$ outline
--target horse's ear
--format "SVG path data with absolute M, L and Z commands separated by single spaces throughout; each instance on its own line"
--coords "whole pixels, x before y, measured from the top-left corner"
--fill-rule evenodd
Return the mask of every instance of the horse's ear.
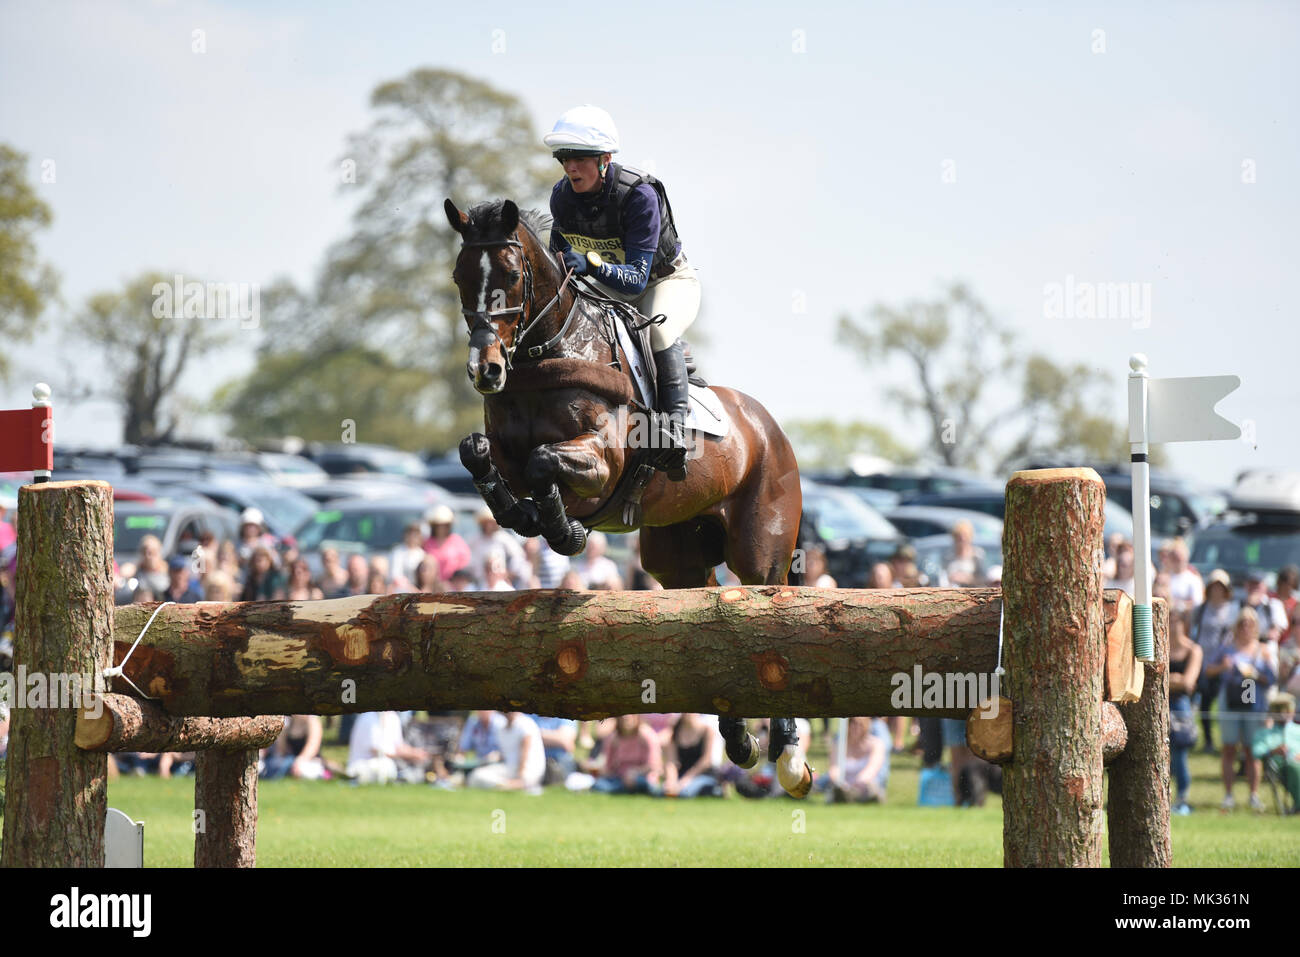
M 514 233 L 519 224 L 519 210 L 516 204 L 511 200 L 508 199 L 504 201 L 502 208 L 502 227 L 504 234 L 508 236 Z
M 444 205 L 444 209 L 451 227 L 457 232 L 461 233 L 465 224 L 468 222 L 468 217 L 459 210 L 450 198 L 446 198 Z

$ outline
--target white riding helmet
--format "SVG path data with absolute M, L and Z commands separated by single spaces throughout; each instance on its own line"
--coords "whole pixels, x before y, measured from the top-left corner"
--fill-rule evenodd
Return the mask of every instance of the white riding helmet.
M 588 104 L 567 110 L 556 123 L 553 129 L 543 137 L 545 145 L 554 151 L 561 150 L 581 150 L 596 153 L 617 153 L 619 149 L 619 135 L 613 120 L 605 110 Z

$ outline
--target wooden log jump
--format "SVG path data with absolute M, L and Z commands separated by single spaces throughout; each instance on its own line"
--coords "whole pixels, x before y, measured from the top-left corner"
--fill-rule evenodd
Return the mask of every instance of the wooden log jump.
M 1121 701 L 1129 749 L 1111 765 L 1124 770 L 1119 795 L 1112 778 L 1111 815 L 1144 818 L 1121 832 L 1141 837 L 1118 858 L 1112 821 L 1112 861 L 1132 866 L 1168 866 L 1168 802 L 1154 799 L 1167 768 L 1167 698 L 1134 690 L 1163 684 L 1165 671 L 1132 669 L 1126 596 L 1102 591 L 1100 569 L 1103 485 L 1091 469 L 1017 473 L 1008 485 L 1003 589 L 827 590 L 773 586 L 634 592 L 526 592 L 374 596 L 315 602 L 204 603 L 163 607 L 126 660 L 153 607 L 111 608 L 111 491 L 102 483 L 49 483 L 20 490 L 19 625 L 15 660 L 31 672 L 78 664 L 83 671 L 117 666 L 154 702 L 136 702 L 129 683 L 116 678 L 106 726 L 82 722 L 81 739 L 101 748 L 146 742 L 249 744 L 248 749 L 200 751 L 200 776 L 222 781 L 218 794 L 195 793 L 212 833 L 196 846 L 196 864 L 252 865 L 256 814 L 256 750 L 269 723 L 186 724 L 192 719 L 400 710 L 519 710 L 573 718 L 674 710 L 756 717 L 915 714 L 965 718 L 979 701 L 935 701 L 909 694 L 920 676 L 988 675 L 998 666 L 1000 630 L 1014 754 L 1004 777 L 1004 861 L 1009 866 L 1097 866 L 1101 863 L 1103 739 L 1103 700 Z M 102 861 L 104 754 L 77 748 L 73 715 L 55 713 L 13 724 L 4 864 L 93 866 Z M 69 842 L 47 840 L 50 821 L 61 821 Z

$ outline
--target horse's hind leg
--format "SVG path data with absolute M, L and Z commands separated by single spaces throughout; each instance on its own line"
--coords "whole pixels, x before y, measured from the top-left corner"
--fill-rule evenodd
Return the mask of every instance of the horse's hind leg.
M 687 588 L 718 584 L 712 570 L 723 560 L 721 528 L 716 521 L 698 518 L 671 526 L 642 528 L 640 535 L 640 550 L 642 567 L 666 588 Z M 751 769 L 757 764 L 761 751 L 754 736 L 747 731 L 744 718 L 724 715 L 719 717 L 719 731 L 723 738 L 728 759 L 742 769 Z
M 745 584 L 786 584 L 798 535 L 802 497 L 798 486 L 797 470 L 787 468 L 785 475 L 794 477 L 792 482 L 787 478 L 777 481 L 755 481 L 748 489 L 738 491 L 728 509 L 729 520 L 726 535 L 727 564 Z M 769 736 L 769 759 L 776 764 L 778 780 L 785 791 L 793 797 L 804 798 L 810 791 L 813 783 L 812 770 L 807 764 L 800 749 L 795 718 L 771 718 Z

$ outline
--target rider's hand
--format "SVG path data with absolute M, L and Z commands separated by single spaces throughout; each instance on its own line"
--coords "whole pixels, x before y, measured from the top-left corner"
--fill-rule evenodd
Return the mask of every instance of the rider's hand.
M 566 267 L 572 271 L 574 275 L 585 275 L 588 270 L 588 262 L 585 257 L 570 249 L 563 252 L 563 257 Z

